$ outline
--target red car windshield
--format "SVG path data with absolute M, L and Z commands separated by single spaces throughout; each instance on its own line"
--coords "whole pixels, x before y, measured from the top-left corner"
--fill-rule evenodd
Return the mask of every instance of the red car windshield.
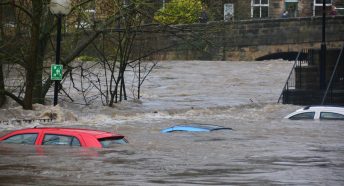
M 116 137 L 102 138 L 98 139 L 98 140 L 101 144 L 103 148 L 107 148 L 112 146 L 110 145 L 121 144 L 125 144 L 129 142 L 122 136 L 118 136 L 120 137 Z

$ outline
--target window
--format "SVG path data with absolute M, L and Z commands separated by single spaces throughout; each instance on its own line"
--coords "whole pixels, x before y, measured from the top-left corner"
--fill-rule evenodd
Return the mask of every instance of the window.
M 24 144 L 29 144 L 34 145 L 37 137 L 38 135 L 37 133 L 33 133 L 31 134 L 21 134 L 13 136 L 12 136 L 8 138 L 3 141 L 5 143 Z
M 289 1 L 287 2 L 286 0 L 285 5 L 285 10 L 288 11 L 288 17 L 297 17 L 298 13 L 298 2 Z
M 315 3 L 318 4 L 323 4 L 323 0 L 315 0 Z M 328 4 L 332 4 L 332 0 L 325 0 L 325 3 Z
M 231 4 L 227 3 L 229 4 L 224 4 L 224 21 L 229 21 L 233 19 L 234 17 L 234 4 Z
M 16 23 L 16 20 L 15 7 L 11 5 L 6 5 L 6 2 L 5 5 L 0 6 L 1 9 L 2 7 L 2 10 L 0 12 L 1 15 L 0 16 L 2 16 L 2 20 L 5 24 L 5 27 L 15 27 Z
M 265 18 L 269 16 L 269 0 L 252 0 L 251 3 L 251 17 L 256 18 Z
M 129 142 L 123 137 L 114 137 L 112 138 L 105 138 L 99 139 L 100 144 L 101 142 L 102 147 L 106 148 L 112 145 L 117 144 L 125 144 Z
M 43 145 L 62 145 L 77 146 L 81 146 L 80 143 L 80 142 L 76 137 L 63 135 L 50 134 L 46 134 L 44 137 L 42 144 Z
M 95 24 L 96 18 L 96 6 L 95 1 L 89 1 L 88 3 L 82 4 L 84 5 L 79 8 L 83 9 L 83 13 L 78 17 L 76 21 L 75 28 L 80 29 L 90 28 Z
M 313 16 L 320 15 L 322 15 L 322 12 L 323 0 L 313 0 Z M 327 7 L 331 6 L 332 4 L 332 0 L 325 0 L 325 3 Z
M 315 112 L 306 112 L 298 114 L 297 114 L 289 118 L 289 119 L 294 120 L 310 119 L 314 119 Z
M 320 115 L 320 119 L 325 120 L 344 120 L 344 115 L 336 113 L 330 112 L 321 112 Z

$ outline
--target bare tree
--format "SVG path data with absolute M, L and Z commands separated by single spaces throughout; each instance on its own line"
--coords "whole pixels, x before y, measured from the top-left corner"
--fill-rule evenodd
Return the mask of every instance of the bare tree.
M 136 48 L 134 49 L 135 46 L 140 45 L 141 49 L 145 47 L 144 43 L 139 43 L 137 39 L 137 35 L 143 34 L 140 29 L 145 18 L 147 18 L 137 10 L 143 8 L 142 1 L 132 2 L 127 4 L 119 0 L 113 0 L 113 7 L 114 11 L 113 14 L 115 22 L 115 28 L 108 29 L 102 33 L 102 40 L 92 44 L 93 48 L 97 51 L 98 60 L 89 64 L 85 63 L 70 67 L 74 69 L 73 73 L 70 73 L 70 81 L 74 89 L 80 92 L 83 97 L 84 104 L 89 104 L 94 100 L 98 98 L 101 100 L 103 105 L 113 106 L 116 103 L 128 99 L 128 95 L 126 82 L 132 83 L 131 84 L 132 99 L 139 99 L 139 93 L 141 85 L 151 71 L 155 66 L 157 62 L 155 61 L 146 61 L 142 63 L 142 60 L 153 54 L 151 51 L 149 56 L 147 51 L 141 50 L 138 54 Z M 128 71 L 131 75 L 131 81 L 126 80 Z M 98 91 L 98 94 L 91 93 L 93 89 Z M 76 79 L 81 79 L 80 84 L 76 83 Z M 99 69 L 102 71 L 95 71 L 95 69 Z M 137 90 L 137 96 L 134 95 Z M 143 69 L 141 74 L 140 69 Z
M 71 18 L 67 19 L 64 29 L 68 30 L 63 40 L 62 63 L 65 67 L 64 78 L 59 89 L 60 94 L 64 94 L 70 102 L 76 101 L 70 93 L 71 88 L 78 91 L 83 99 L 84 104 L 91 104 L 95 100 L 100 99 L 104 105 L 112 106 L 116 103 L 128 99 L 128 87 L 131 88 L 132 99 L 140 99 L 141 86 L 156 65 L 158 63 L 150 58 L 167 48 L 173 47 L 175 44 L 160 49 L 149 46 L 144 39 L 144 35 L 154 33 L 152 30 L 143 30 L 146 28 L 145 21 L 154 19 L 145 0 L 124 1 L 120 0 L 108 0 L 104 6 L 108 6 L 109 12 L 101 18 L 89 13 L 89 5 L 94 5 L 95 0 L 81 0 L 72 8 Z M 1 33 L 0 48 L 0 55 L 1 69 L 6 62 L 6 69 L 18 69 L 18 65 L 24 70 L 18 70 L 16 75 L 22 79 L 15 89 L 6 85 L 6 77 L 12 74 L 7 70 L 6 74 L 0 74 L 0 107 L 5 95 L 12 98 L 25 109 L 32 109 L 32 103 L 44 103 L 47 94 L 52 84 L 49 75 L 49 64 L 53 61 L 54 51 L 54 39 L 53 35 L 55 28 L 54 17 L 48 10 L 49 0 L 26 1 L 16 0 L 5 0 L 0 2 L 0 8 L 9 7 L 14 9 L 15 24 L 12 31 L 3 29 L 4 21 L 0 16 Z M 94 49 L 93 55 L 99 59 L 89 63 L 73 63 L 74 59 L 82 54 L 87 54 L 86 50 Z M 183 37 L 176 33 L 184 30 L 164 25 L 155 32 L 167 32 L 176 37 Z M 201 40 L 198 36 L 191 32 L 189 39 L 179 38 L 183 43 L 187 43 L 192 46 L 194 42 Z M 68 77 L 70 84 L 65 83 Z
M 0 60 L 3 64 L 5 59 L 19 65 L 25 69 L 24 88 L 26 94 L 18 94 L 18 92 L 11 92 L 5 88 L 1 90 L 1 82 L 0 85 L 0 96 L 6 95 L 11 97 L 26 109 L 32 109 L 32 103 L 44 103 L 45 96 L 49 89 L 52 82 L 50 79 L 46 78 L 45 83 L 43 80 L 47 51 L 51 42 L 51 35 L 56 24 L 52 24 L 55 17 L 50 13 L 48 8 L 49 0 L 22 1 L 18 0 L 5 0 L 0 3 L 0 8 L 9 7 L 15 9 L 15 26 L 14 24 L 15 34 L 10 37 L 1 37 L 7 39 L 7 43 L 12 43 L 8 40 L 15 40 L 14 44 L 6 46 L 6 50 L 1 50 Z M 80 54 L 82 50 L 88 46 L 102 31 L 93 32 L 76 44 L 72 51 L 67 55 L 63 61 L 64 64 L 68 64 L 76 57 Z M 74 7 L 74 11 L 79 6 L 80 6 L 91 1 L 89 0 L 85 0 Z M 11 56 L 16 53 L 19 53 L 20 55 Z M 0 82 L 3 77 L 1 73 Z

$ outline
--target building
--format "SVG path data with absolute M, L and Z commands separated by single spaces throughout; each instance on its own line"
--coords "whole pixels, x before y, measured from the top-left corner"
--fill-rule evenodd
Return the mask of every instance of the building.
M 225 20 L 225 16 L 226 8 L 229 4 L 234 10 L 233 18 L 236 20 L 252 19 L 269 18 L 278 18 L 282 16 L 283 11 L 288 10 L 288 17 L 301 17 L 318 16 L 322 14 L 322 0 L 202 0 L 206 5 L 211 16 L 215 20 Z M 344 0 L 326 0 L 326 8 L 328 12 L 331 8 L 331 4 L 332 5 L 336 6 L 338 13 L 344 15 Z

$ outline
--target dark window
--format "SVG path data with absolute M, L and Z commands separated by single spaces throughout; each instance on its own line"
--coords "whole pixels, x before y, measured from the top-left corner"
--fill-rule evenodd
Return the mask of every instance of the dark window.
M 322 4 L 323 2 L 323 0 L 316 0 L 316 4 Z M 325 0 L 325 3 L 328 4 L 332 4 L 332 0 Z
M 44 137 L 42 144 L 43 145 L 62 145 L 77 146 L 81 146 L 80 143 L 80 142 L 76 137 L 63 135 L 51 134 L 46 134 Z
M 268 0 L 252 0 L 251 12 L 252 14 L 251 16 L 254 18 L 265 18 L 269 16 L 269 4 Z
M 262 6 L 261 9 L 261 18 L 267 18 L 268 16 L 268 7 L 266 6 Z
M 269 4 L 268 0 L 254 0 L 253 3 L 255 5 L 268 5 Z
M 260 16 L 260 7 L 256 6 L 257 7 L 253 7 L 253 17 L 255 18 L 259 18 Z
M 261 4 L 268 4 L 268 0 L 261 0 Z
M 3 141 L 5 143 L 24 144 L 31 144 L 31 145 L 35 144 L 36 139 L 38 135 L 37 133 L 33 133 L 29 134 L 20 134 L 13 136 L 12 136 L 8 138 Z
M 125 144 L 129 142 L 123 137 L 113 137 L 111 138 L 106 138 L 98 139 L 102 146 L 102 147 L 107 148 L 105 147 L 110 147 L 111 145 L 118 144 Z
M 344 120 L 344 115 L 336 113 L 330 112 L 321 112 L 320 115 L 320 119 L 325 120 Z
M 315 112 L 305 112 L 303 113 L 297 114 L 289 118 L 289 119 L 293 120 L 297 120 L 310 119 L 314 119 Z
M 2 7 L 2 11 L 0 11 L 1 14 L 2 12 L 2 18 L 5 23 L 9 24 L 11 24 L 9 23 L 14 24 L 16 19 L 15 11 L 15 7 L 11 5 L 4 5 L 0 6 L 1 9 Z
M 297 17 L 298 13 L 298 3 L 296 2 L 286 2 L 285 5 L 286 9 L 284 9 L 288 11 L 288 16 L 286 17 Z

